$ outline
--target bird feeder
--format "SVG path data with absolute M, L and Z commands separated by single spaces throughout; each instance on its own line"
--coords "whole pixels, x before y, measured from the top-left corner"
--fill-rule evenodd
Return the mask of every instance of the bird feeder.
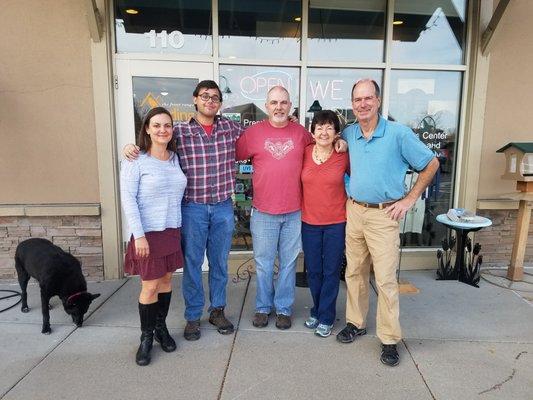
M 500 177 L 507 180 L 513 180 L 517 182 L 516 189 L 519 191 L 505 196 L 519 201 L 519 208 L 518 212 L 515 239 L 513 246 L 510 265 L 508 269 L 507 278 L 513 281 L 519 281 L 523 279 L 523 264 L 526 247 L 533 200 L 533 142 L 512 142 L 497 150 L 498 153 L 504 153 L 506 157 L 506 168 L 505 173 Z

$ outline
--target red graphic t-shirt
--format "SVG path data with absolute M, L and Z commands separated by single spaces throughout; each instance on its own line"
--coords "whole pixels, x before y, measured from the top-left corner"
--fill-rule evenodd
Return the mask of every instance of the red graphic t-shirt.
M 263 121 L 248 128 L 236 143 L 236 154 L 237 160 L 252 159 L 253 171 L 252 181 L 253 185 L 253 206 L 262 212 L 273 214 L 283 214 L 300 210 L 301 204 L 301 189 L 300 176 L 302 168 L 303 157 L 306 146 L 312 142 L 312 137 L 301 125 L 291 122 L 283 128 L 276 128 L 267 121 Z

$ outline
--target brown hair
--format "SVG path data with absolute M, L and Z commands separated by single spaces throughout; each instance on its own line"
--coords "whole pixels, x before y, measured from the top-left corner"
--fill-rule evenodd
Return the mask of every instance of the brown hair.
M 162 107 L 155 107 L 148 111 L 143 120 L 137 137 L 137 144 L 142 151 L 146 152 L 150 150 L 152 143 L 150 136 L 148 134 L 146 129 L 149 125 L 151 118 L 155 116 L 155 115 L 164 114 L 168 115 L 171 121 L 171 124 L 173 124 L 172 116 L 168 110 Z M 167 145 L 167 149 L 175 153 L 177 149 L 176 142 L 173 138 Z
M 322 110 L 317 112 L 316 112 L 313 118 L 311 125 L 311 133 L 315 134 L 314 133 L 315 127 L 317 124 L 322 125 L 326 124 L 330 124 L 334 126 L 335 131 L 336 135 L 340 133 L 340 123 L 339 119 L 337 115 L 334 111 L 328 110 Z

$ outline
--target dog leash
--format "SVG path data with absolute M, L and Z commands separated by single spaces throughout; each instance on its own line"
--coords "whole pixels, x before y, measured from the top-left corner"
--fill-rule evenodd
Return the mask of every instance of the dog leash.
M 8 307 L 3 309 L 0 309 L 0 313 L 8 310 L 18 305 L 21 301 L 21 293 L 17 291 L 12 290 L 8 290 L 0 289 L 0 292 L 12 293 L 12 294 L 1 297 L 0 296 L 0 301 L 18 296 L 19 298 L 19 300 L 15 303 Z

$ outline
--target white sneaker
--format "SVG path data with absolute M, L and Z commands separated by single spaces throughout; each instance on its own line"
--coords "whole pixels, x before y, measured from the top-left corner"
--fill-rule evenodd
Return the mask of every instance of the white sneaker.
M 317 318 L 310 316 L 304 323 L 305 327 L 309 328 L 310 329 L 315 329 L 319 324 L 319 322 Z
M 322 337 L 327 337 L 331 334 L 331 330 L 333 325 L 319 324 L 318 324 L 315 331 L 315 335 Z

